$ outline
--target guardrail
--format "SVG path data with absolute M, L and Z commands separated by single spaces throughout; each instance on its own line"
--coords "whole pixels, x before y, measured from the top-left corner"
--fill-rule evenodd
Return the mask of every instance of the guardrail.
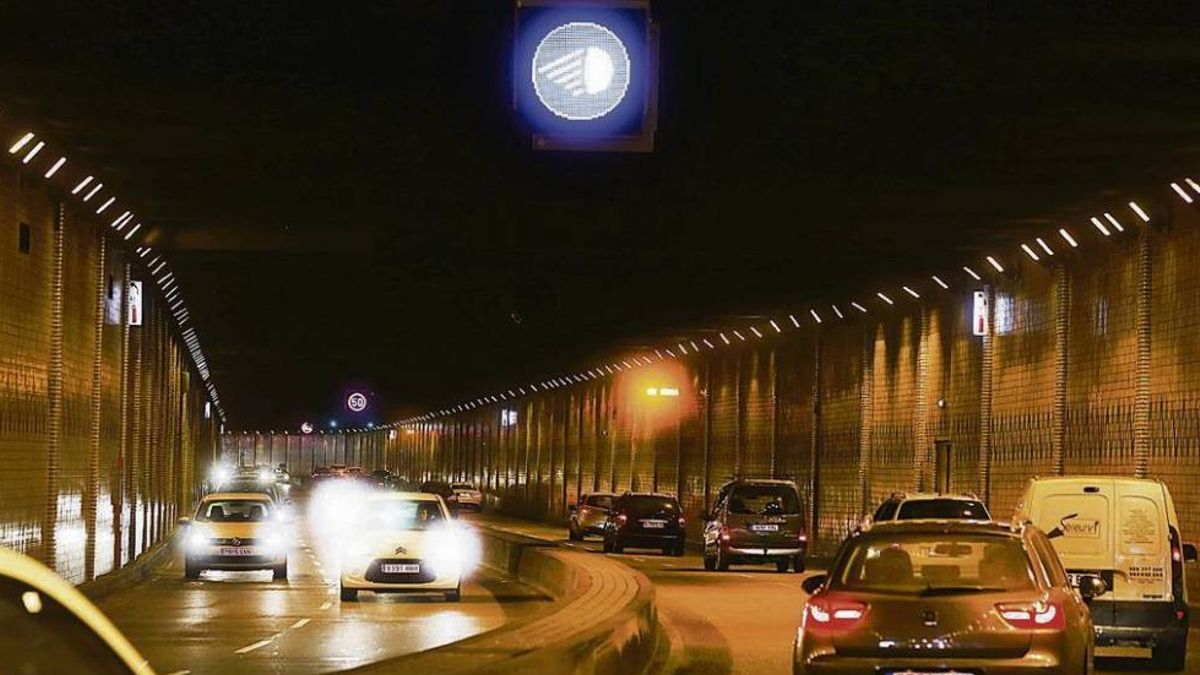
M 598 555 L 567 551 L 535 539 L 480 528 L 485 566 L 544 592 L 555 600 L 553 607 L 530 618 L 435 649 L 367 665 L 350 672 L 364 674 L 419 672 L 423 675 L 537 673 L 604 675 L 633 675 L 646 672 L 654 661 L 659 644 L 660 629 L 654 603 L 654 590 L 649 580 L 637 571 Z

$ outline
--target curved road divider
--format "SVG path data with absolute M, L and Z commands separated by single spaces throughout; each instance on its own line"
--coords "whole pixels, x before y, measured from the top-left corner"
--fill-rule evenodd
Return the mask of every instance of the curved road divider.
M 465 673 L 496 675 L 537 673 L 583 675 L 634 675 L 648 671 L 655 658 L 660 632 L 654 604 L 654 589 L 648 578 L 637 571 L 599 555 L 564 550 L 546 542 L 480 527 L 483 564 L 550 595 L 555 603 L 545 612 L 482 634 L 427 651 L 360 667 L 350 672 L 363 674 L 418 673 L 425 675 L 447 675 Z

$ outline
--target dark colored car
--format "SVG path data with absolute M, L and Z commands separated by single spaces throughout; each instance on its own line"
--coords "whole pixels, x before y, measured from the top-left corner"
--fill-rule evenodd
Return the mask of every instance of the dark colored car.
M 440 496 L 450 509 L 455 512 L 458 508 L 458 498 L 455 492 L 449 483 L 444 481 L 426 481 L 418 487 L 417 492 L 433 494 Z
M 400 482 L 397 476 L 388 470 L 379 469 L 371 472 L 370 477 L 371 482 L 378 488 L 388 490 L 400 490 Z
M 661 549 L 664 555 L 682 556 L 685 548 L 685 519 L 678 501 L 673 497 L 659 494 L 641 493 L 627 493 L 615 498 L 604 525 L 604 552 L 621 553 L 626 548 L 650 548 Z
M 778 572 L 786 572 L 790 567 L 797 572 L 804 571 L 807 540 L 805 514 L 798 490 L 792 481 L 778 479 L 738 479 L 726 484 L 719 492 L 712 512 L 706 515 L 704 534 L 704 565 L 707 570 L 727 570 L 731 564 L 775 563 Z
M 991 520 L 990 514 L 983 502 L 973 495 L 956 495 L 925 493 L 894 493 L 881 503 L 872 516 L 872 522 L 881 522 L 897 520 L 932 519 L 955 520 Z
M 912 520 L 874 525 L 855 532 L 841 545 L 828 574 L 808 578 L 802 586 L 810 595 L 794 645 L 793 674 L 858 673 L 1091 673 L 1094 654 L 1093 628 L 1086 599 L 1104 592 L 1104 581 L 1089 576 L 1077 592 L 1047 536 L 1033 525 L 1017 527 L 999 523 Z

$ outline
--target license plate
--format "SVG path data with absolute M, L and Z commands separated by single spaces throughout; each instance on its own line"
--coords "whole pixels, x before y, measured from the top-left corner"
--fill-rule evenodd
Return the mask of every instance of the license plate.
M 1151 658 L 1152 654 L 1151 648 L 1131 645 L 1115 645 L 1105 646 L 1097 645 L 1094 649 L 1094 655 L 1099 658 L 1135 658 L 1146 659 Z
M 225 556 L 250 556 L 254 555 L 253 549 L 248 547 L 222 547 L 220 550 L 220 555 Z
M 385 563 L 381 565 L 381 572 L 389 574 L 416 574 L 420 573 L 420 564 L 403 564 Z
M 1074 587 L 1078 589 L 1081 577 L 1088 576 L 1094 576 L 1099 577 L 1101 576 L 1100 572 L 1083 571 L 1079 572 L 1068 572 L 1069 583 Z
M 640 522 L 644 528 L 651 529 L 663 529 L 665 526 L 665 521 L 659 520 L 644 520 Z
M 752 524 L 750 527 L 751 530 L 755 532 L 778 532 L 779 528 L 779 524 Z

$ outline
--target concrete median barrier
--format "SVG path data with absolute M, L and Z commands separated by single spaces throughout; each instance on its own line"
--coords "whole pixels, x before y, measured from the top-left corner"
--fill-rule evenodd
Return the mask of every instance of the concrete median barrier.
M 648 671 L 657 653 L 660 631 L 654 604 L 654 590 L 649 580 L 637 571 L 599 555 L 565 550 L 539 540 L 480 528 L 483 565 L 548 594 L 554 601 L 546 611 L 501 628 L 432 650 L 372 664 L 350 672 L 368 674 L 420 672 L 424 675 L 531 673 L 585 675 L 634 675 Z

